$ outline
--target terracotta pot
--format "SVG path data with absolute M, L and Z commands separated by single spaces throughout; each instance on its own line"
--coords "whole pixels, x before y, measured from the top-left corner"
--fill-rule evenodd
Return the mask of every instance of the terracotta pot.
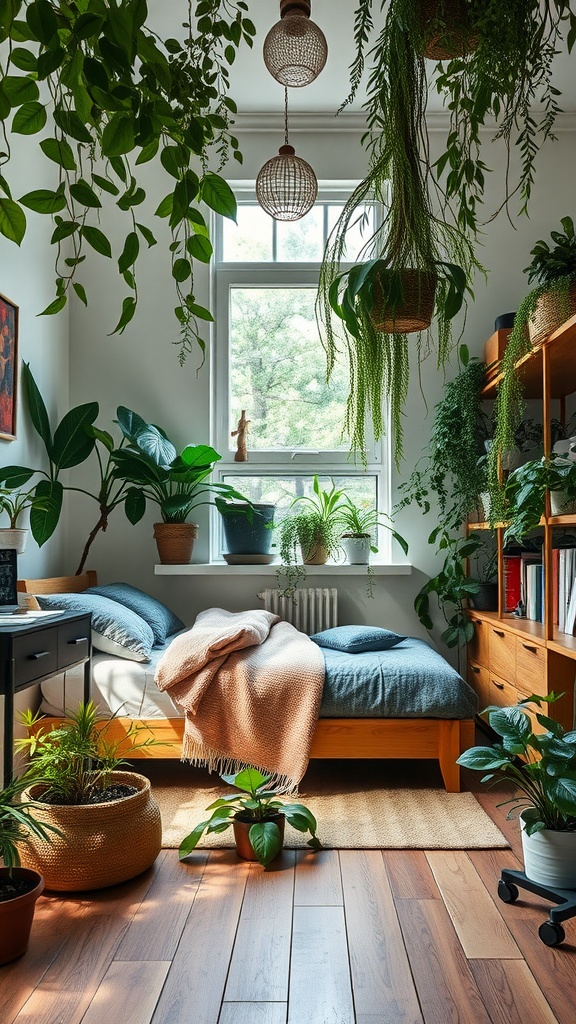
M 16 896 L 12 899 L 0 902 L 0 965 L 11 962 L 24 954 L 28 948 L 36 901 L 44 889 L 44 881 L 42 877 L 37 871 L 22 867 L 12 868 L 12 877 L 28 880 L 32 886 L 31 890 L 25 894 Z M 0 868 L 0 878 L 7 877 L 10 873 L 8 868 Z
M 190 564 L 195 541 L 198 533 L 198 524 L 190 523 L 154 523 L 154 534 L 161 564 Z
M 374 281 L 374 303 L 370 314 L 370 318 L 375 329 L 385 332 L 402 334 L 422 331 L 430 326 L 433 314 L 437 279 L 435 273 L 411 269 L 406 269 L 400 272 L 401 276 L 403 300 L 391 318 L 389 303 L 386 298 L 386 288 L 377 277 Z M 391 271 L 383 271 L 384 276 Z
M 105 803 L 81 805 L 38 804 L 35 814 L 40 820 L 58 828 L 63 835 L 51 834 L 49 843 L 31 834 L 19 847 L 22 864 L 41 872 L 47 889 L 57 891 L 87 891 L 106 887 L 126 881 L 145 871 L 155 860 L 161 848 L 161 821 L 159 808 L 153 797 L 149 780 L 142 775 L 132 772 L 116 771 L 112 777 L 114 783 L 135 786 L 138 792 L 130 796 Z M 35 783 L 25 792 L 24 799 L 36 799 L 46 787 Z
M 242 821 L 235 818 L 233 822 L 233 828 L 238 856 L 245 860 L 254 861 L 258 860 L 250 842 L 249 835 L 250 828 L 254 823 L 254 821 Z M 285 821 L 285 814 L 279 813 L 265 820 L 273 822 L 277 825 L 280 832 L 281 841 L 282 845 L 284 841 Z

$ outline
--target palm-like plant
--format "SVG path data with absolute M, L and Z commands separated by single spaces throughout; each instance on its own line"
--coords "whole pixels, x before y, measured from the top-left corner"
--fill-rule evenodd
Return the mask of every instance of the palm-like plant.
M 49 843 L 51 833 L 58 833 L 57 829 L 50 825 L 39 821 L 34 816 L 34 809 L 38 805 L 33 801 L 21 801 L 21 794 L 30 786 L 31 782 L 41 782 L 46 781 L 34 771 L 28 771 L 23 776 L 11 778 L 0 792 L 0 859 L 6 868 L 11 869 L 20 865 L 18 843 L 24 840 L 29 832 Z

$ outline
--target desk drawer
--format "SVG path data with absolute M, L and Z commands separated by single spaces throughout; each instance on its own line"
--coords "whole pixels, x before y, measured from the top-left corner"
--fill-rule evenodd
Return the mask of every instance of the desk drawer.
M 58 668 L 63 669 L 70 665 L 86 659 L 89 653 L 90 629 L 90 615 L 75 621 L 62 623 L 58 629 Z
M 491 624 L 489 635 L 489 660 L 490 672 L 506 680 L 511 681 L 515 680 L 516 666 L 516 635 Z
M 516 641 L 516 685 L 523 695 L 540 694 L 546 694 L 546 686 L 547 652 L 546 648 L 531 642 L 529 638 L 524 639 L 517 636 Z
M 474 626 L 474 635 L 468 643 L 468 655 L 471 661 L 481 666 L 487 667 L 489 663 L 488 659 L 489 655 L 488 645 L 490 624 L 486 621 L 471 614 L 470 619 Z
M 469 661 L 467 678 L 469 683 L 475 691 L 479 699 L 478 710 L 479 714 L 491 702 L 490 695 L 490 678 L 488 669 Z
M 490 703 L 502 707 L 506 707 L 516 705 L 519 699 L 517 690 L 514 686 L 505 680 L 496 677 L 490 674 L 489 693 Z
M 58 662 L 58 628 L 36 630 L 29 634 L 14 637 L 12 649 L 15 664 L 14 677 L 16 690 L 27 683 L 57 670 Z

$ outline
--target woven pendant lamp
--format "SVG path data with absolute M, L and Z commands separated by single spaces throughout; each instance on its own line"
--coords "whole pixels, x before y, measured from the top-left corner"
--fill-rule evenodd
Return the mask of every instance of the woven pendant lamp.
M 280 147 L 278 155 L 265 163 L 259 172 L 256 181 L 256 197 L 261 207 L 276 220 L 285 221 L 295 221 L 300 219 L 310 211 L 317 197 L 318 186 L 314 169 L 304 160 L 296 156 L 294 148 L 289 144 L 288 132 L 287 89 L 285 86 L 285 144 Z
M 319 27 L 310 20 L 311 5 L 309 0 L 281 0 L 280 5 L 281 20 L 271 28 L 264 41 L 263 54 L 265 64 L 270 73 L 280 84 L 290 87 L 303 87 L 313 82 L 325 66 L 328 50 L 325 36 Z

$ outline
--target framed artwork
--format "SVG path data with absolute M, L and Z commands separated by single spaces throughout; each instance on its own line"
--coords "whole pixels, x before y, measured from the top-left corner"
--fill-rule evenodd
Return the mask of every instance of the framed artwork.
M 17 369 L 18 365 L 18 307 L 6 297 L 0 294 L 0 438 L 6 440 L 15 440 L 16 436 Z

